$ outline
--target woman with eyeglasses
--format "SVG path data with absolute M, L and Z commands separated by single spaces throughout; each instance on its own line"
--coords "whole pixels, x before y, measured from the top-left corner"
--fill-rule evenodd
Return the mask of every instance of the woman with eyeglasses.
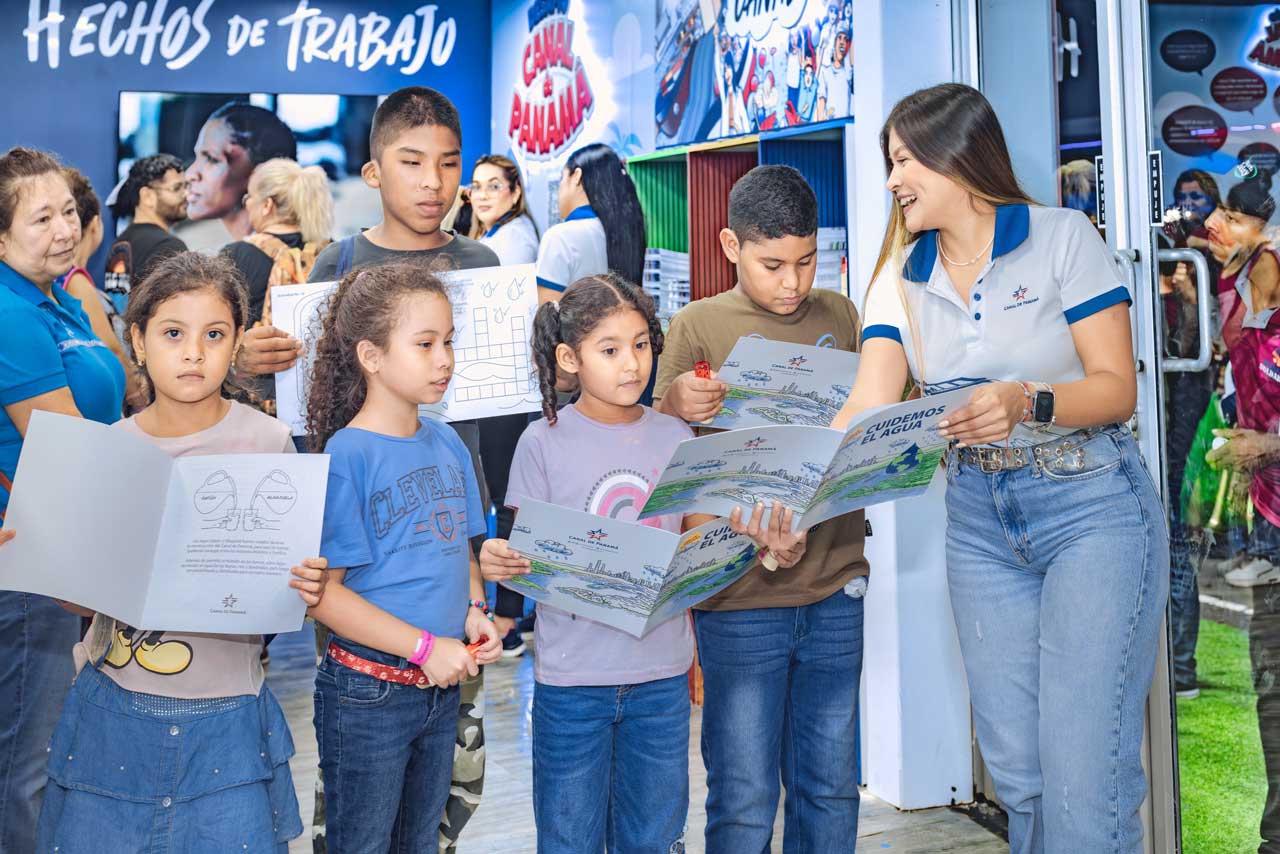
M 486 155 L 477 160 L 468 190 L 472 214 L 470 237 L 479 240 L 497 253 L 503 265 L 532 263 L 536 260 L 539 240 L 538 230 L 529 210 L 520 172 L 515 163 L 502 155 Z

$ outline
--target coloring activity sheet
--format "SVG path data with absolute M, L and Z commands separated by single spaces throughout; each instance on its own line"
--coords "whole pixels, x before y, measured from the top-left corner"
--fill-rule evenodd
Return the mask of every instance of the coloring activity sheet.
M 970 388 L 869 410 L 844 433 L 824 427 L 783 426 L 731 431 L 685 440 L 677 448 L 640 514 L 640 519 L 673 513 L 709 513 L 727 517 L 736 506 L 748 513 L 757 502 L 779 503 L 795 512 L 794 529 L 800 529 L 870 505 L 918 495 L 928 490 L 949 441 L 939 435 L 937 425 L 953 410 L 965 404 L 973 393 Z
M 0 588 L 50 596 L 79 604 L 133 626 L 173 631 L 233 634 L 281 633 L 301 628 L 306 606 L 289 584 L 291 567 L 318 554 L 329 462 L 326 455 L 247 454 L 171 457 L 142 437 L 79 418 L 38 411 L 33 414 L 17 468 L 5 523 L 20 534 L 0 551 Z
M 730 585 L 753 566 L 758 549 L 749 537 L 734 533 L 724 519 L 713 520 L 682 534 L 526 499 L 519 507 L 509 544 L 532 563 L 531 573 L 510 578 L 504 585 L 530 598 L 614 627 L 638 637 Z
M 849 351 L 774 341 L 755 336 L 741 337 L 718 371 L 718 378 L 729 386 L 720 413 L 705 426 L 726 429 L 739 429 L 782 425 L 829 426 L 849 396 L 858 364 L 858 355 Z
M 446 284 L 453 310 L 455 367 L 453 378 L 443 399 L 437 404 L 420 408 L 421 414 L 449 422 L 541 410 L 541 395 L 532 361 L 531 338 L 538 303 L 534 265 L 515 265 L 444 272 L 437 274 Z M 316 343 L 320 336 L 323 313 L 336 282 L 275 286 L 271 291 L 274 324 L 303 343 L 303 353 L 293 367 L 277 375 L 277 416 L 291 425 L 294 435 L 305 435 L 307 386 Z

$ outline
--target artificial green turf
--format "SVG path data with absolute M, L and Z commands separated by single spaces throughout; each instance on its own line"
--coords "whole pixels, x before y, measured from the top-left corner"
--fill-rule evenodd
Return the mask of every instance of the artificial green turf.
M 1238 629 L 1202 619 L 1196 653 L 1201 697 L 1177 702 L 1177 712 L 1183 851 L 1187 854 L 1245 854 L 1256 851 L 1260 841 L 1258 827 L 1267 789 L 1252 683 L 1247 634 Z

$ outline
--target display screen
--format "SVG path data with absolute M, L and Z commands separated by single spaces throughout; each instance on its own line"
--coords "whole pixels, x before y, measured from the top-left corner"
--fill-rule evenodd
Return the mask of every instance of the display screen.
M 359 173 L 369 157 L 369 131 L 380 97 L 302 94 L 125 92 L 120 93 L 117 156 L 117 181 L 125 178 L 135 159 L 159 153 L 173 154 L 183 161 L 189 183 L 187 194 L 188 219 L 173 230 L 191 249 L 213 249 L 244 235 L 234 232 L 246 226 L 242 202 L 253 166 L 274 156 L 294 156 L 302 166 L 319 165 L 328 173 L 335 202 L 335 238 L 346 236 L 381 221 L 380 195 L 365 184 Z
M 688 143 L 845 118 L 852 115 L 853 71 L 853 5 L 851 0 L 827 0 L 823 2 L 711 4 L 697 0 L 664 0 L 659 4 L 655 56 L 655 129 L 657 146 Z

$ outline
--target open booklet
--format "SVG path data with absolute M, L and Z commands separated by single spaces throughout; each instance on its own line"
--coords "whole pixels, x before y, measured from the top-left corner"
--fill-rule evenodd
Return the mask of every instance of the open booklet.
M 448 291 L 453 310 L 455 373 L 441 402 L 420 407 L 420 415 L 451 421 L 540 411 L 542 400 L 531 354 L 533 320 L 538 304 L 534 264 L 437 272 Z M 280 285 L 271 289 L 273 324 L 301 341 L 304 349 L 295 366 L 276 375 L 277 417 L 291 425 L 294 435 L 306 434 L 305 404 L 315 345 L 318 340 L 325 308 L 337 282 Z
M 740 338 L 716 374 L 729 387 L 719 415 L 705 425 L 713 428 L 736 429 L 783 425 L 829 426 L 849 395 L 858 364 L 858 354 L 832 348 L 793 344 L 749 336 Z
M 289 583 L 291 567 L 318 554 L 329 463 L 327 455 L 247 454 L 171 457 L 144 438 L 83 419 L 38 411 L 32 414 L 4 523 L 18 536 L 0 549 L 0 589 L 45 595 L 79 604 L 139 628 L 226 634 L 282 633 L 300 629 L 306 606 Z
M 713 520 L 683 534 L 528 500 L 521 502 L 509 545 L 531 561 L 532 573 L 512 578 L 504 584 L 532 599 L 614 627 L 638 637 L 732 584 L 752 566 L 759 549 L 749 537 L 734 533 L 724 519 Z
M 825 427 L 783 426 L 725 432 L 685 440 L 677 448 L 639 515 L 641 519 L 674 513 L 707 513 L 727 517 L 736 506 L 748 510 L 759 501 L 770 507 L 775 501 L 795 511 L 796 530 L 871 505 L 921 494 L 929 487 L 949 441 L 939 435 L 937 425 L 950 412 L 968 402 L 973 389 L 960 390 L 870 410 L 844 433 Z

